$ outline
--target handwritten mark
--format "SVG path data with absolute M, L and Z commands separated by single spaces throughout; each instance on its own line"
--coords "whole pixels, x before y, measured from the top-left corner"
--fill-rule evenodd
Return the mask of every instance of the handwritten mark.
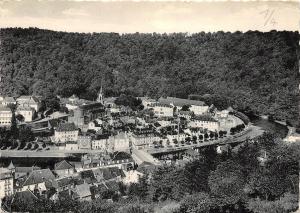
M 274 27 L 277 23 L 273 15 L 274 15 L 275 10 L 274 9 L 272 10 L 268 9 L 266 10 L 265 10 L 261 12 L 260 13 L 260 14 L 264 14 L 264 21 L 265 19 L 264 26 L 265 26 L 269 24 L 273 25 Z

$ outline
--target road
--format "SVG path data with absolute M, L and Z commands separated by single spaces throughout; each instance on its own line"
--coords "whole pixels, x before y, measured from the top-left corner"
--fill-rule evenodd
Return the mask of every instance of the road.
M 250 125 L 243 132 L 239 133 L 234 136 L 228 136 L 228 137 L 217 140 L 205 142 L 194 144 L 188 145 L 184 144 L 184 146 L 179 145 L 179 147 L 173 147 L 167 148 L 169 147 L 161 148 L 150 148 L 146 149 L 147 153 L 151 154 L 166 153 L 175 151 L 188 150 L 186 149 L 196 148 L 214 145 L 220 145 L 227 144 L 236 143 L 244 141 L 248 139 L 253 139 L 263 134 L 264 130 L 263 130 L 259 127 Z
M 252 139 L 260 135 L 264 132 L 260 127 L 254 126 L 249 126 L 243 132 L 239 133 L 233 137 L 229 136 L 218 140 L 205 142 L 196 144 L 186 145 L 177 147 L 167 148 L 150 148 L 143 150 L 150 154 L 154 154 L 181 150 L 185 150 L 191 148 L 208 146 L 221 144 L 236 143 L 240 141 L 243 141 L 247 139 Z M 28 150 L 0 150 L 0 157 L 54 157 L 61 158 L 71 156 L 74 154 L 98 153 L 99 153 L 99 150 L 90 150 L 86 149 L 76 150 L 65 150 L 51 149 L 49 150 L 38 151 L 32 150 L 34 151 Z

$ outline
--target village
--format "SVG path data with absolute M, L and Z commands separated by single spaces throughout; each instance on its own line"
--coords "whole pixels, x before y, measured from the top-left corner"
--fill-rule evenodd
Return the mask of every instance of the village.
M 117 97 L 104 98 L 102 86 L 96 101 L 81 99 L 75 95 L 68 98 L 58 97 L 60 104 L 64 111 L 54 111 L 50 113 L 40 113 L 41 102 L 38 96 L 0 97 L 0 128 L 9 129 L 13 124 L 13 118 L 15 117 L 19 129 L 29 129 L 34 136 L 33 140 L 22 144 L 19 140 L 13 145 L 1 144 L 0 152 L 2 157 L 38 157 L 42 158 L 53 157 L 66 157 L 74 155 L 80 156 L 80 161 L 73 161 L 63 160 L 55 163 L 54 168 L 43 168 L 33 165 L 29 166 L 15 165 L 12 160 L 9 165 L 0 169 L 0 198 L 5 201 L 6 196 L 13 196 L 24 201 L 37 199 L 41 196 L 53 200 L 57 199 L 61 196 L 68 195 L 75 199 L 88 200 L 100 197 L 104 199 L 111 199 L 115 196 L 120 195 L 120 184 L 128 185 L 138 182 L 143 175 L 161 164 L 174 162 L 178 165 L 199 158 L 199 147 L 206 145 L 217 144 L 230 138 L 247 135 L 252 128 L 246 116 L 230 107 L 224 110 L 218 110 L 214 105 L 208 106 L 204 102 L 195 100 L 170 97 L 162 97 L 156 100 L 146 97 L 139 97 L 135 100 L 140 100 L 139 108 L 134 110 L 130 107 L 116 104 Z M 183 152 L 158 159 L 153 154 L 162 153 L 172 150 L 179 150 Z M 222 152 L 224 146 L 218 146 L 218 152 Z M 11 105 L 15 106 L 15 110 L 11 110 Z

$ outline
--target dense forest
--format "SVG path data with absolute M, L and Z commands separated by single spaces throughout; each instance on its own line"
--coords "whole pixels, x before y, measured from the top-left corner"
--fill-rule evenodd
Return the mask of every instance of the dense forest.
M 5 95 L 11 95 L 32 94 L 46 96 L 50 94 L 58 94 L 62 96 L 69 96 L 74 93 L 83 98 L 95 99 L 101 85 L 105 88 L 105 96 L 115 96 L 123 93 L 138 96 L 173 96 L 186 98 L 191 94 L 205 95 L 211 99 L 220 102 L 219 107 L 230 105 L 241 111 L 251 111 L 257 114 L 272 115 L 275 119 L 288 120 L 295 124 L 298 119 L 298 88 L 299 78 L 297 52 L 299 36 L 298 32 L 281 32 L 273 31 L 265 33 L 256 31 L 228 33 L 227 32 L 207 33 L 202 32 L 190 35 L 182 33 L 166 34 L 140 34 L 94 33 L 90 34 L 58 32 L 33 28 L 26 29 L 16 28 L 9 28 L 0 30 L 1 51 L 0 55 L 1 80 L 0 91 Z

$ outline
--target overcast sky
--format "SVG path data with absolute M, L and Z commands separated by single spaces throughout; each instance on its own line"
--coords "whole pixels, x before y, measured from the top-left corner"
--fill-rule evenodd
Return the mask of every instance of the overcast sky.
M 268 31 L 273 29 L 297 31 L 299 27 L 300 14 L 299 9 L 299 2 L 201 2 L 203 3 L 189 2 L 85 2 L 79 1 L 75 2 L 56 0 L 58 1 L 40 1 L 36 0 L 10 1 L 6 1 L 0 0 L 0 27 L 35 27 L 54 30 L 74 32 L 117 32 L 121 33 L 144 32 L 182 32 L 217 31 L 221 30 L 234 32 L 238 30 L 242 31 L 253 30 Z

